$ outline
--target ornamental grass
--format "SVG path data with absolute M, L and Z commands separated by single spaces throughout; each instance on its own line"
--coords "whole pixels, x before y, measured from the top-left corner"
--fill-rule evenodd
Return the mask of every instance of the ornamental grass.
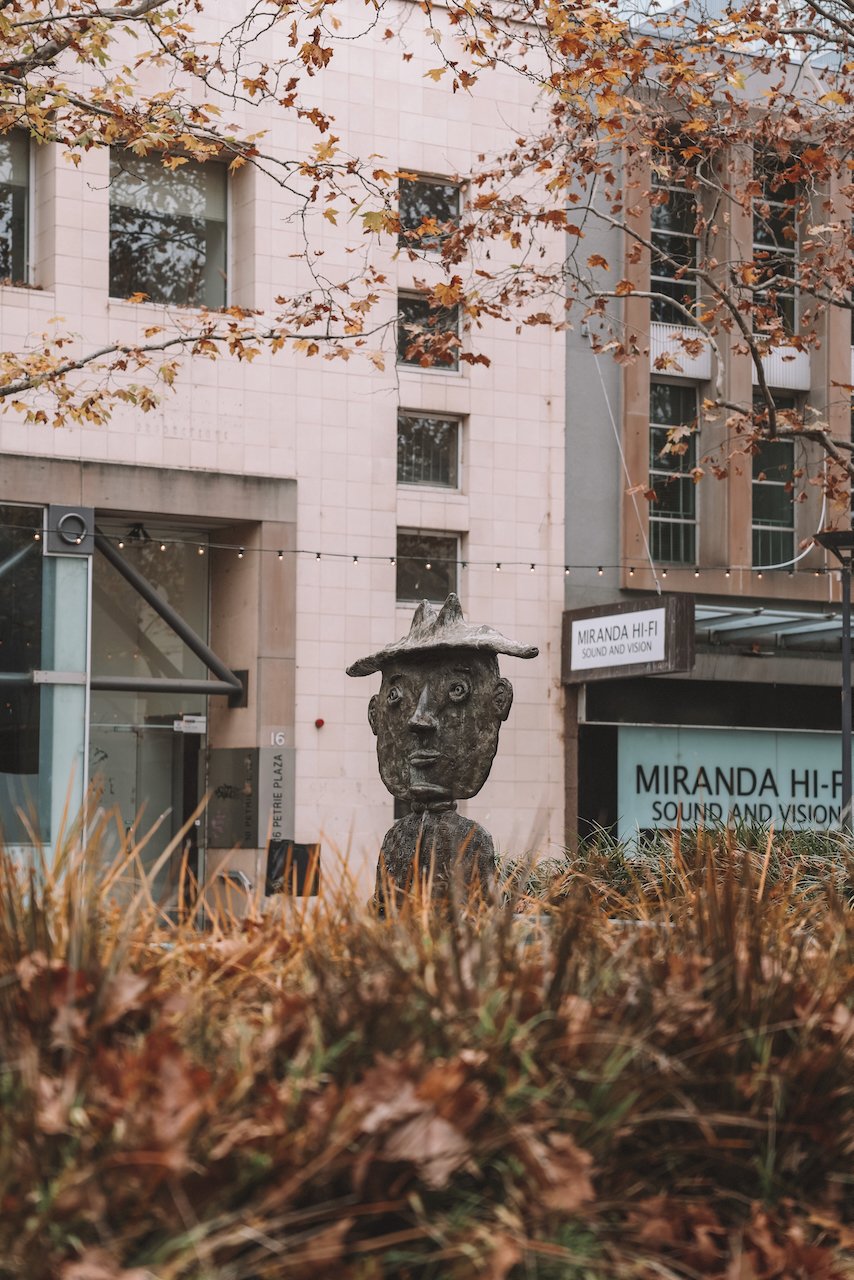
M 328 887 L 313 904 L 241 921 L 197 904 L 178 925 L 165 918 L 139 875 L 140 851 L 130 840 L 116 865 L 105 868 L 98 830 L 84 849 L 35 867 L 0 856 L 0 1277 L 24 1280 L 263 1280 L 276 1276 L 339 1280 L 596 1280 L 608 1278 L 758 1280 L 854 1278 L 854 924 L 845 844 L 817 851 L 800 838 L 735 832 L 681 834 L 634 859 L 600 845 L 543 873 L 518 867 L 495 900 L 435 910 L 419 899 L 379 921 L 353 891 Z

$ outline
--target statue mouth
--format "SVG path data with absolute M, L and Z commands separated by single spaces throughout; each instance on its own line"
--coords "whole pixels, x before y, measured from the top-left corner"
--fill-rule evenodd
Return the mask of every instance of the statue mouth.
M 411 754 L 409 757 L 409 764 L 417 768 L 422 768 L 430 766 L 440 759 L 440 752 L 419 751 Z

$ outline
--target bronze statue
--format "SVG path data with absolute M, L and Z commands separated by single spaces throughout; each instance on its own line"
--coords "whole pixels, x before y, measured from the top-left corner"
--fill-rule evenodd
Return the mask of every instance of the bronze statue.
M 395 823 L 383 839 L 377 873 L 375 903 L 382 912 L 386 906 L 386 884 L 395 886 L 399 894 L 410 888 L 417 874 L 430 882 L 433 897 L 447 897 L 455 880 L 463 891 L 478 881 L 484 888 L 494 882 L 495 854 L 491 836 L 482 826 L 457 814 L 455 800 L 472 797 L 485 785 L 497 748 L 500 725 L 509 716 L 513 695 L 511 683 L 499 674 L 497 653 L 532 659 L 539 649 L 508 640 L 490 627 L 465 623 L 457 594 L 451 593 L 439 610 L 427 600 L 417 606 L 408 636 L 351 665 L 346 672 L 353 677 L 382 672 L 381 689 L 369 702 L 368 719 L 377 740 L 379 771 L 386 788 L 398 799 L 408 803 L 412 812 Z

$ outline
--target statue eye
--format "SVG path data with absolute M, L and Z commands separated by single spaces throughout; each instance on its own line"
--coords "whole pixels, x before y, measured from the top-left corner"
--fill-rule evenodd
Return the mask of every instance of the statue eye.
M 449 699 L 453 702 L 461 702 L 466 700 L 469 696 L 470 688 L 468 681 L 458 678 L 450 684 L 448 692 Z
M 394 685 L 388 691 L 387 700 L 388 706 L 396 706 L 402 699 L 402 693 L 399 687 Z

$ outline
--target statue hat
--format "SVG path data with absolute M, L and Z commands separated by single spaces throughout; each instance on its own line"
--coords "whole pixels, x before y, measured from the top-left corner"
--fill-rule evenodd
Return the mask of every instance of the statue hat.
M 507 639 L 492 627 L 467 623 L 464 619 L 459 599 L 455 593 L 450 593 L 439 610 L 430 601 L 422 600 L 416 608 L 408 635 L 370 655 L 355 662 L 346 669 L 349 676 L 365 676 L 381 670 L 396 660 L 445 650 L 470 649 L 493 654 L 499 653 L 522 658 L 537 657 L 538 648 Z

